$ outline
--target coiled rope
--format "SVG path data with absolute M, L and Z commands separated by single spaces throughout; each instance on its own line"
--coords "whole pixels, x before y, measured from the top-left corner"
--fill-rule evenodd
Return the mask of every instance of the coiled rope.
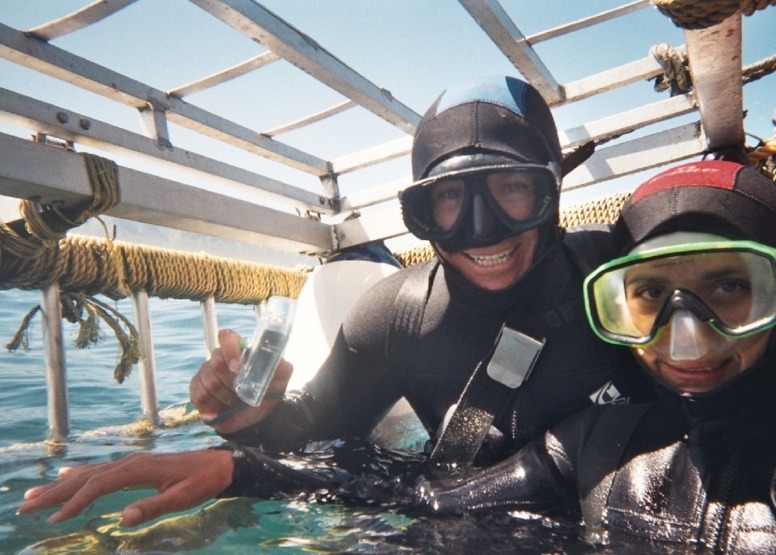
M 776 0 L 652 0 L 652 2 L 662 13 L 670 18 L 674 24 L 681 28 L 690 30 L 705 29 L 720 23 L 740 10 L 744 15 L 751 16 L 755 11 L 764 9 L 771 5 L 776 5 Z

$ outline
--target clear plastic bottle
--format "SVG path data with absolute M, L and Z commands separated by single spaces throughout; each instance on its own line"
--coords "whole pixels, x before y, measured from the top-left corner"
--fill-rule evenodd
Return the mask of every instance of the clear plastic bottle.
M 268 299 L 266 304 L 257 309 L 257 324 L 253 334 L 248 341 L 242 353 L 241 368 L 235 383 L 235 391 L 239 398 L 251 406 L 258 406 L 261 402 L 271 381 L 280 358 L 288 339 L 293 319 L 296 301 L 286 297 L 274 296 Z

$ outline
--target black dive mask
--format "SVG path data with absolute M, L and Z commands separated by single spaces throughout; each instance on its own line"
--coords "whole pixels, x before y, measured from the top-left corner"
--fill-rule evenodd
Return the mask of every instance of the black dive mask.
M 444 173 L 418 181 L 399 194 L 405 225 L 418 238 L 434 242 L 445 251 L 454 252 L 466 249 L 491 246 L 542 224 L 557 212 L 558 202 L 559 175 L 555 164 L 548 165 L 509 163 L 468 168 Z

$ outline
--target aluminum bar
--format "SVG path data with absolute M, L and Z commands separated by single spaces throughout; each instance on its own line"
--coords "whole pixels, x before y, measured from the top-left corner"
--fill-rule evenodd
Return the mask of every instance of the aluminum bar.
M 560 86 L 522 33 L 506 13 L 497 0 L 458 0 L 461 4 L 484 31 L 521 74 L 539 91 L 548 103 L 555 104 L 562 101 L 564 94 Z
M 159 410 L 157 392 L 156 369 L 149 311 L 148 306 L 148 293 L 144 290 L 139 290 L 132 293 L 132 301 L 136 327 L 138 334 L 140 357 L 138 364 L 142 412 L 148 421 L 156 423 Z
M 409 136 L 375 146 L 334 159 L 330 163 L 333 173 L 337 174 L 341 174 L 353 171 L 393 159 L 410 154 L 412 146 L 413 137 Z
M 202 91 L 246 74 L 278 60 L 280 58 L 271 52 L 266 52 L 255 57 L 204 78 L 180 87 L 167 91 L 168 95 L 180 98 Z
M 347 100 L 330 108 L 293 122 L 262 132 L 263 135 L 271 137 L 298 129 L 340 113 L 349 109 L 357 105 L 351 100 Z
M 332 250 L 332 239 L 328 225 L 217 193 L 203 190 L 125 167 L 120 167 L 121 202 L 105 214 L 136 221 L 293 252 L 314 252 Z M 80 155 L 63 149 L 0 134 L 0 195 L 22 198 L 38 196 L 43 203 L 63 202 L 65 206 L 83 205 L 92 198 L 84 161 Z
M 331 198 L 302 189 L 180 148 L 170 149 L 160 149 L 155 139 L 146 137 L 53 105 L 4 89 L 0 88 L 0 120 L 63 139 L 135 159 L 145 163 L 151 163 L 172 171 L 226 186 L 233 190 L 262 195 L 270 200 L 283 203 L 300 209 L 329 214 L 333 213 L 333 202 Z
M 311 75 L 316 79 L 407 133 L 412 134 L 421 116 L 393 98 L 389 91 L 379 88 L 320 46 L 312 39 L 258 4 L 249 0 L 189 0 L 209 13 L 252 39 L 259 42 L 273 52 Z
M 68 399 L 65 358 L 62 330 L 62 320 L 60 300 L 60 292 L 58 283 L 54 283 L 41 290 L 41 310 L 46 373 L 49 427 L 49 439 L 53 441 L 65 441 L 69 431 Z
M 398 203 L 396 206 L 375 212 L 370 212 L 367 216 L 342 222 L 333 226 L 336 248 L 341 249 L 381 239 L 386 239 L 408 233 L 404 225 Z
M 136 1 L 137 0 L 97 0 L 92 3 L 68 15 L 43 25 L 27 30 L 26 33 L 34 36 L 42 40 L 49 41 L 56 38 L 73 32 L 88 26 L 113 14 Z
M 0 24 L 0 57 L 90 91 L 139 109 L 151 102 L 158 108 L 165 108 L 168 120 L 226 143 L 311 174 L 322 175 L 328 171 L 325 161 L 281 143 L 245 127 L 173 97 L 168 97 L 166 93 L 49 44 L 28 36 L 10 27 Z
M 679 161 L 701 154 L 706 148 L 705 139 L 698 123 L 691 123 L 682 126 L 604 148 L 595 152 L 587 162 L 575 169 L 564 179 L 562 189 L 564 191 L 594 184 L 630 174 Z
M 403 190 L 413 182 L 409 176 L 404 178 L 356 192 L 341 199 L 341 207 L 342 211 L 351 210 L 357 210 L 384 202 L 397 199 L 399 192 Z
M 201 309 L 204 335 L 206 352 L 206 357 L 209 358 L 214 350 L 219 346 L 218 337 L 218 328 L 216 304 L 213 297 L 209 297 L 200 303 Z
M 579 30 L 634 12 L 647 7 L 651 5 L 651 0 L 637 0 L 637 1 L 567 24 L 532 35 L 527 38 L 527 42 L 532 45 Z
M 742 46 L 741 13 L 738 13 L 719 24 L 704 30 L 685 31 L 690 69 L 701 116 L 701 121 L 710 149 L 734 145 L 744 146 L 742 67 Z
M 615 137 L 628 133 L 654 123 L 689 113 L 696 110 L 694 99 L 689 95 L 679 95 L 634 109 L 559 132 L 560 143 L 564 150 L 576 147 L 591 140 L 598 141 Z
M 664 73 L 663 68 L 652 55 L 641 59 L 564 85 L 565 99 L 561 104 L 566 104 L 577 101 L 636 82 L 654 78 Z M 680 46 L 675 49 L 683 53 L 685 46 Z

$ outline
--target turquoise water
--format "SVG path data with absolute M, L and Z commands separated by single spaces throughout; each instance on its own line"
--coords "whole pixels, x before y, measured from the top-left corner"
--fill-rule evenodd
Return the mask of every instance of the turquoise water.
M 59 467 L 114 459 L 141 450 L 164 452 L 206 447 L 221 441 L 201 422 L 159 429 L 149 434 L 139 434 L 130 427 L 141 416 L 138 369 L 122 385 L 115 384 L 112 375 L 118 355 L 117 343 L 107 328 L 105 342 L 84 351 L 74 348 L 75 326 L 65 323 L 66 360 L 68 371 L 71 434 L 68 444 L 57 448 L 45 443 L 48 428 L 43 350 L 40 325 L 38 317 L 30 329 L 29 351 L 0 352 L 0 554 L 119 553 L 507 553 L 591 553 L 590 544 L 568 540 L 574 532 L 539 519 L 498 519 L 490 522 L 472 518 L 439 519 L 424 522 L 392 513 L 312 503 L 302 500 L 257 502 L 245 499 L 218 501 L 131 530 L 119 527 L 119 513 L 126 504 L 150 491 L 123 492 L 102 498 L 79 517 L 53 526 L 44 523 L 53 510 L 29 515 L 15 515 L 25 489 L 54 480 Z M 157 372 L 159 404 L 167 415 L 186 408 L 189 381 L 203 360 L 205 351 L 199 304 L 186 301 L 150 299 L 150 308 Z M 38 292 L 4 291 L 0 293 L 0 340 L 4 345 L 12 337 L 25 314 L 40 301 Z M 251 331 L 254 317 L 250 307 L 219 305 L 219 326 Z M 114 306 L 131 318 L 131 302 L 122 300 Z

